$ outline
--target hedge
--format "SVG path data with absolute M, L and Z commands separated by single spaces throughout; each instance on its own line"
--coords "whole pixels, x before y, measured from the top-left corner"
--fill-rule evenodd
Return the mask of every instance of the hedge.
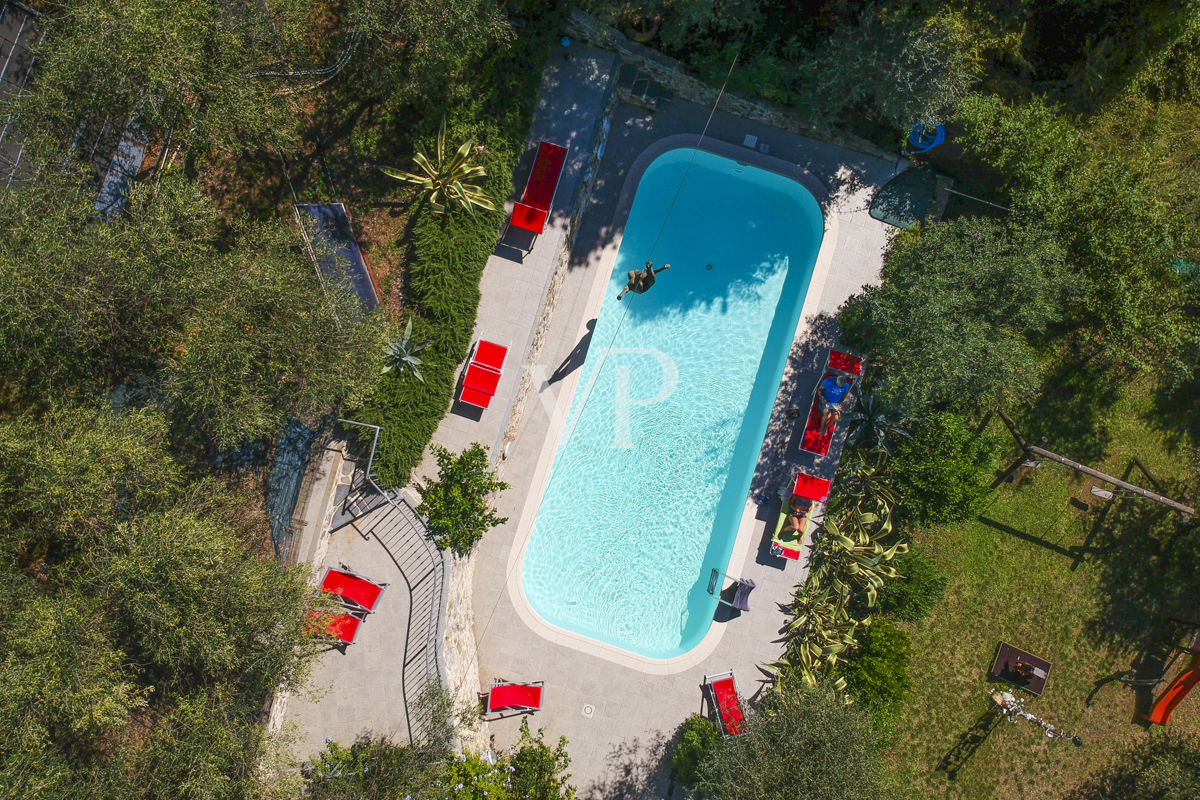
M 413 206 L 412 245 L 414 256 L 405 266 L 405 313 L 413 318 L 413 340 L 430 342 L 421 354 L 424 383 L 396 370 L 382 376 L 375 393 L 363 408 L 350 412 L 356 420 L 384 427 L 374 466 L 384 486 L 405 486 L 451 404 L 458 368 L 467 357 L 480 300 L 479 282 L 486 262 L 498 243 L 504 216 L 500 212 L 460 211 L 436 215 L 420 200 Z M 513 192 L 513 171 L 524 147 L 551 28 L 546 30 L 518 41 L 512 48 L 492 55 L 474 75 L 479 89 L 474 107 L 454 109 L 448 115 L 447 145 L 453 147 L 470 138 L 483 147 L 482 161 L 488 172 L 482 186 L 494 198 L 506 198 Z

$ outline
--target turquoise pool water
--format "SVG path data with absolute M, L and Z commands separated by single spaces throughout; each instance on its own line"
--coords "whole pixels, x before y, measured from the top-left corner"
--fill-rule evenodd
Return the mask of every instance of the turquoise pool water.
M 701 151 L 676 148 L 655 159 L 641 179 L 522 566 L 523 589 L 534 610 L 548 623 L 650 658 L 671 658 L 698 645 L 711 624 L 717 601 L 705 591 L 711 568 L 726 569 L 773 403 L 822 237 L 822 215 L 811 193 L 791 179 Z M 649 292 L 616 300 L 628 273 L 646 261 L 692 154 L 696 157 L 653 255 L 656 266 L 672 264 Z

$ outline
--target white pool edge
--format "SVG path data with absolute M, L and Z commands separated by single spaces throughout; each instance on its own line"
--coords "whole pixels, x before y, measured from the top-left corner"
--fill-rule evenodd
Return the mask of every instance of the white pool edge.
M 525 594 L 522 576 L 523 561 L 567 419 L 568 411 L 582 371 L 578 369 L 558 384 L 557 395 L 552 387 L 536 388 L 538 397 L 529 396 L 526 400 L 554 410 L 525 499 L 506 566 L 508 592 L 517 614 L 528 627 L 546 640 L 651 675 L 673 675 L 695 668 L 715 652 L 728 623 L 711 623 L 702 641 L 682 655 L 664 659 L 649 658 L 550 624 L 534 611 Z M 613 239 L 595 268 L 595 276 L 578 322 L 577 337 L 584 337 L 588 320 L 598 317 L 636 191 L 646 169 L 656 158 L 673 149 L 694 148 L 793 179 L 813 195 L 822 213 L 824 232 L 792 341 L 793 345 L 807 335 L 809 318 L 815 316 L 829 276 L 840 225 L 828 189 L 803 167 L 749 149 L 687 133 L 659 139 L 638 156 L 626 177 L 613 217 Z M 747 497 L 726 571 L 730 575 L 742 574 L 755 541 L 757 505 Z

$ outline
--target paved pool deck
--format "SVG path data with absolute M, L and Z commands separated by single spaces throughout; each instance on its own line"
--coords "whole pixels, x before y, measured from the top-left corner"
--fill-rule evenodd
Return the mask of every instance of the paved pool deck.
M 734 668 L 744 695 L 755 697 L 767 681 L 762 668 L 782 654 L 781 629 L 786 619 L 780 607 L 805 576 L 804 564 L 771 557 L 763 531 L 779 506 L 754 504 L 753 496 L 772 492 L 800 468 L 832 478 L 840 440 L 826 459 L 812 459 L 796 449 L 796 421 L 787 419 L 787 409 L 806 406 L 835 334 L 831 316 L 850 296 L 878 280 L 889 229 L 866 213 L 873 193 L 896 173 L 899 164 L 717 113 L 708 130 L 704 148 L 795 177 L 812 190 L 826 215 L 825 236 L 727 573 L 756 581 L 749 614 L 720 614 L 705 641 L 691 653 L 670 662 L 652 662 L 550 627 L 532 613 L 520 588 L 520 557 L 538 506 L 587 344 L 588 322 L 595 318 L 616 254 L 638 174 L 653 153 L 672 146 L 695 145 L 710 109 L 679 101 L 656 113 L 617 103 L 588 203 L 565 263 L 557 256 L 566 238 L 564 209 L 557 208 L 552 227 L 528 254 L 513 260 L 503 245 L 485 270 L 477 334 L 516 342 L 494 405 L 475 419 L 452 412 L 436 438 L 449 446 L 481 441 L 508 455 L 497 464 L 500 477 L 512 486 L 497 501 L 498 511 L 510 521 L 488 533 L 476 551 L 473 597 L 481 690 L 494 679 L 546 681 L 544 708 L 529 721 L 552 737 L 568 736 L 572 775 L 581 797 L 666 797 L 667 783 L 662 759 L 674 731 L 689 714 L 704 711 L 701 687 L 705 675 Z M 615 70 L 613 54 L 581 49 L 573 63 L 551 58 L 529 144 L 578 128 L 574 141 L 588 142 Z M 498 748 L 515 741 L 519 716 L 488 723 Z M 563 180 L 580 181 L 589 167 L 586 161 Z M 770 152 L 743 147 L 748 134 Z M 555 370 L 567 370 L 567 378 L 547 384 Z

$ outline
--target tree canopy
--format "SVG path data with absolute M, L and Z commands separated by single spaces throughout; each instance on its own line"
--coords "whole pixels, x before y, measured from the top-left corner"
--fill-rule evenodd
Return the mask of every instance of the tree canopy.
M 1070 292 L 1065 255 L 1052 236 L 1036 228 L 1011 226 L 986 218 L 962 218 L 950 223 L 935 224 L 895 236 L 886 255 L 883 283 L 851 299 L 839 318 L 847 342 L 865 351 L 876 351 L 877 392 L 912 412 L 930 406 L 961 408 L 1029 399 L 1040 390 L 1042 366 L 1036 346 L 1048 327 L 1059 320 Z
M 880 795 L 878 779 L 880 767 L 876 736 L 866 711 L 843 703 L 826 688 L 808 688 L 786 683 L 769 692 L 760 705 L 752 709 L 747 722 L 748 734 L 725 741 L 708 751 L 701 764 L 696 788 L 701 796 L 715 800 L 740 800 L 751 797 L 763 800 L 853 800 Z

